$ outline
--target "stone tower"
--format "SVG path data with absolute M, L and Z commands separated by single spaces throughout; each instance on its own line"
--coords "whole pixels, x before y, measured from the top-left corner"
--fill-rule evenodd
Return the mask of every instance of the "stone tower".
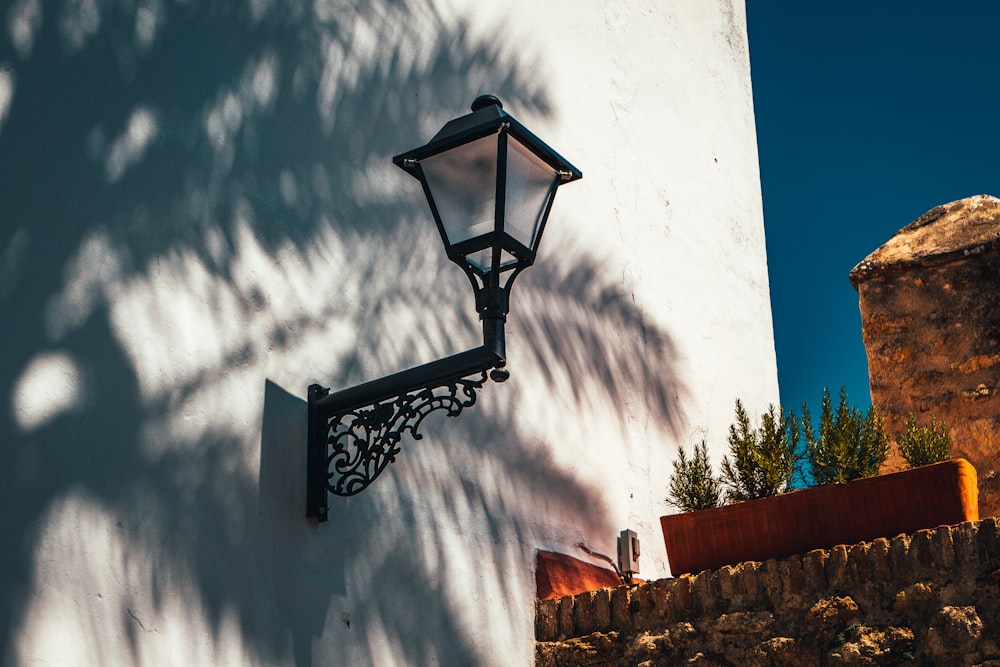
M 1000 289 L 1000 200 L 981 194 L 932 209 L 902 229 L 852 270 L 849 277 L 859 293 L 864 341 L 867 353 L 873 405 L 882 413 L 890 437 L 902 431 L 908 413 L 915 413 L 918 423 L 926 423 L 932 414 L 947 424 L 952 440 L 952 455 L 968 458 L 977 468 L 980 488 L 980 511 L 985 517 L 1000 512 L 1000 480 L 997 475 L 1000 446 Z M 886 466 L 893 470 L 905 465 L 895 448 Z

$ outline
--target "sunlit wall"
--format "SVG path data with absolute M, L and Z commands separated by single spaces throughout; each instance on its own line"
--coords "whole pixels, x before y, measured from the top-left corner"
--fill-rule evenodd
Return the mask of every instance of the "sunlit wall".
M 159 665 L 529 665 L 532 657 L 534 552 L 541 547 L 587 558 L 577 543 L 614 554 L 617 531 L 633 527 L 642 539 L 641 577 L 667 577 L 669 568 L 658 527 L 675 448 L 705 440 L 719 459 L 737 397 L 754 413 L 778 400 L 743 4 L 737 0 L 599 2 L 334 0 L 13 0 L 0 15 L 0 366 L 0 658 L 6 664 Z M 312 381 L 337 389 L 475 346 L 480 335 L 467 280 L 444 257 L 417 184 L 390 163 L 391 155 L 421 144 L 481 93 L 496 93 L 511 113 L 584 171 L 584 179 L 559 191 L 537 264 L 517 280 L 508 325 L 508 383 L 484 387 L 476 406 L 455 420 L 434 414 L 387 472 L 367 492 L 349 499 L 331 498 L 331 521 L 317 526 L 304 519 L 305 392 Z

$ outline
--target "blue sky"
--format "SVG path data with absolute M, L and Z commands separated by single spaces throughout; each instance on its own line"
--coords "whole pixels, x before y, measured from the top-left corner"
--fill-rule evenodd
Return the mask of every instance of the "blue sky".
M 751 63 L 780 392 L 783 405 L 798 411 L 804 401 L 816 415 L 824 385 L 835 399 L 841 385 L 846 386 L 850 402 L 864 409 L 870 405 L 866 357 L 863 344 L 857 294 L 848 280 L 849 270 L 906 224 L 938 205 L 977 194 L 1000 196 L 1000 14 L 1000 2 L 885 1 L 791 2 L 749 0 L 747 8 Z

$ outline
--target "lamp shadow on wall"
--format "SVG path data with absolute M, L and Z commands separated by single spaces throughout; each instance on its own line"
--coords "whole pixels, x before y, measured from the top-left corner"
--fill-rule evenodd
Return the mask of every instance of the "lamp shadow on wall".
M 274 542 L 302 540 L 300 455 L 304 456 L 304 404 L 282 390 L 316 378 L 342 387 L 476 344 L 478 323 L 470 309 L 452 305 L 469 288 L 433 250 L 428 226 L 411 223 L 420 195 L 386 173 L 391 155 L 425 137 L 487 89 L 516 109 L 544 116 L 550 103 L 511 45 L 475 42 L 466 28 L 415 3 L 369 2 L 338 15 L 313 13 L 304 3 L 279 0 L 228 10 L 214 3 L 45 4 L 37 21 L 18 16 L 33 3 L 16 3 L 0 39 L 0 61 L 11 93 L 0 109 L 0 195 L 3 199 L 0 385 L 5 551 L 0 560 L 0 652 L 7 663 L 63 648 L 94 664 L 139 663 L 157 641 L 182 647 L 187 663 L 208 662 L 236 631 L 250 661 L 313 663 L 313 641 L 356 578 L 407 588 L 413 598 L 455 600 L 460 583 L 429 576 L 423 561 L 405 558 L 412 546 L 358 528 L 377 524 L 389 498 L 428 489 L 438 492 L 437 518 L 454 528 L 472 516 L 496 544 L 529 540 L 532 488 L 555 488 L 568 505 L 586 504 L 594 490 L 553 464 L 527 433 L 513 433 L 497 452 L 474 446 L 456 458 L 457 476 L 438 470 L 449 442 L 486 443 L 506 417 L 503 402 L 485 398 L 482 413 L 407 452 L 406 474 L 390 475 L 371 503 L 356 503 L 334 551 L 282 551 Z M 621 390 L 618 371 L 638 372 L 628 357 L 653 341 L 655 375 L 644 378 L 669 429 L 677 426 L 682 394 L 668 333 L 645 328 L 645 342 L 608 356 L 608 337 L 626 330 L 634 341 L 643 321 L 592 259 L 578 253 L 550 279 L 543 273 L 518 287 L 540 369 L 581 377 L 574 400 L 607 401 Z M 478 661 L 454 607 L 441 607 L 439 632 L 423 636 L 406 611 L 377 594 L 351 613 L 372 632 L 364 659 L 377 657 L 376 641 L 393 641 L 410 662 L 418 664 L 444 640 L 455 663 Z M 351 543 L 382 540 L 363 574 L 345 568 Z M 444 532 L 429 524 L 423 549 L 445 556 Z M 477 470 L 494 471 L 516 494 L 484 486 Z M 530 318 L 547 289 L 559 294 L 542 319 Z M 427 521 L 432 514 L 410 506 L 413 521 Z M 277 615 L 262 591 L 276 595 L 283 613 Z M 401 335 L 369 340 L 367 334 L 391 329 Z M 497 567 L 510 569 L 518 557 L 509 552 Z M 596 326 L 578 314 L 600 311 Z M 400 284 L 411 270 L 421 279 Z

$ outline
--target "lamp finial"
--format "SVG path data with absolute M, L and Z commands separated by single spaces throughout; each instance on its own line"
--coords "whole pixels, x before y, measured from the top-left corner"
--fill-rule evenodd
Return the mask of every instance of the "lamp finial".
M 503 108 L 502 102 L 495 95 L 481 95 L 474 100 L 471 106 L 471 110 L 475 112 L 490 106 L 495 106 L 501 109 Z

